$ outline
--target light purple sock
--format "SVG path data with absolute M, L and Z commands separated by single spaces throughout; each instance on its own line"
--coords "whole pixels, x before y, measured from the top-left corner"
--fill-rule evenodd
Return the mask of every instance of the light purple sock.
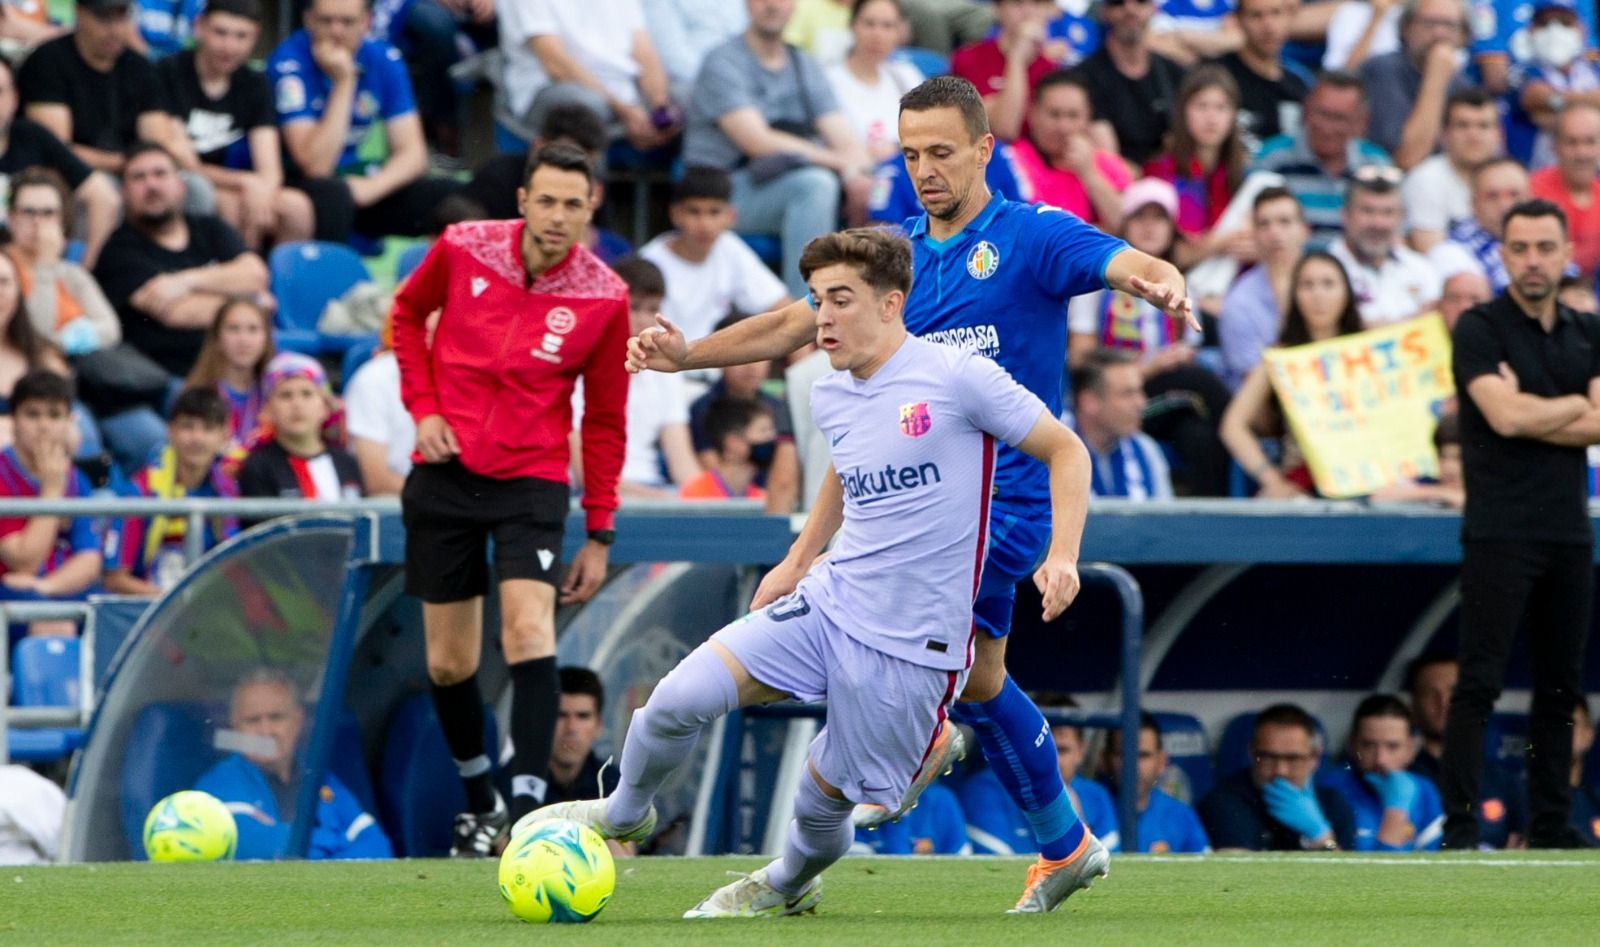
M 645 706 L 634 712 L 621 755 L 619 785 L 606 803 L 606 818 L 614 826 L 631 826 L 643 819 L 659 787 L 690 757 L 703 727 L 738 707 L 738 690 L 732 676 L 722 659 L 705 644 L 692 652 L 659 682 Z
M 854 830 L 850 819 L 854 806 L 849 800 L 830 798 L 817 784 L 809 770 L 802 775 L 795 799 L 794 816 L 789 825 L 787 843 L 781 856 L 767 866 L 767 881 L 775 890 L 790 896 L 799 894 L 821 872 L 848 852 L 854 837 Z

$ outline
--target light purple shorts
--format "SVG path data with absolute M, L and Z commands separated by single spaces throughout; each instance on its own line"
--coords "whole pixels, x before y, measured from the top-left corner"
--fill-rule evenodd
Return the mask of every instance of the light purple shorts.
M 849 636 L 798 592 L 719 630 L 712 638 L 730 651 L 755 680 L 805 702 L 827 701 L 825 724 L 810 746 L 809 757 L 821 777 L 854 803 L 870 802 L 897 809 L 946 717 L 949 706 L 964 685 L 968 671 L 948 671 L 919 666 L 877 650 Z

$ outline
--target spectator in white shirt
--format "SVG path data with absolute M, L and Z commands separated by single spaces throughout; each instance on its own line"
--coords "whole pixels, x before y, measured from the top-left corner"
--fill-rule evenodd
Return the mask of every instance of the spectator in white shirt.
M 905 41 L 908 31 L 901 0 L 862 0 L 853 5 L 850 21 L 852 45 L 842 60 L 825 68 L 825 73 L 846 116 L 857 133 L 865 142 L 873 160 L 878 162 L 898 153 L 899 98 L 922 82 L 924 77 L 916 67 L 907 62 L 890 61 L 892 54 Z
M 1322 65 L 1324 70 L 1356 72 L 1367 59 L 1397 51 L 1401 46 L 1399 23 L 1402 11 L 1401 0 L 1344 0 L 1335 11 L 1328 27 Z
M 344 388 L 345 425 L 350 438 L 351 451 L 359 464 L 368 496 L 399 495 L 411 469 L 416 437 L 415 421 L 402 403 L 399 368 L 392 347 L 392 327 L 385 323 L 380 350 L 356 370 Z
M 1407 319 L 1434 308 L 1441 294 L 1443 280 L 1427 258 L 1406 246 L 1401 239 L 1402 209 L 1399 188 L 1400 174 L 1396 169 L 1368 165 L 1357 170 L 1350 183 L 1343 209 L 1344 233 L 1333 241 L 1329 251 L 1343 264 L 1349 276 L 1364 325 L 1371 328 Z
M 1442 151 L 1423 160 L 1407 173 L 1401 191 L 1405 212 L 1408 243 L 1419 252 L 1425 253 L 1444 239 L 1453 223 L 1472 217 L 1470 184 L 1473 168 L 1503 152 L 1503 133 L 1496 100 L 1485 92 L 1474 88 L 1454 92 L 1447 101 L 1440 139 Z
M 649 33 L 666 70 L 675 101 L 685 101 L 706 53 L 744 30 L 748 24 L 744 0 L 642 0 Z
M 618 489 L 620 496 L 659 499 L 676 498 L 680 487 L 700 474 L 701 468 L 694 452 L 689 427 L 689 398 L 683 374 L 644 372 L 631 376 L 627 404 L 625 458 Z M 656 325 L 655 317 L 660 308 L 667 288 L 661 269 L 645 259 L 632 255 L 614 263 L 612 269 L 629 287 L 630 329 L 634 335 Z M 581 487 L 581 444 L 577 422 L 583 411 L 583 390 L 580 382 L 573 396 L 574 430 L 570 438 L 575 480 Z
M 711 168 L 689 168 L 675 185 L 668 214 L 674 229 L 653 239 L 638 254 L 661 269 L 666 281 L 666 294 L 661 306 L 663 314 L 681 328 L 690 341 L 710 334 L 715 324 L 733 310 L 747 314 L 777 309 L 791 300 L 783 283 L 732 230 L 737 217 L 731 202 L 732 183 L 728 172 Z
M 647 31 L 639 0 L 497 0 L 500 42 L 505 58 L 505 108 L 497 117 L 530 142 L 549 108 L 576 102 L 606 117 L 613 138 L 622 137 L 642 152 L 670 143 L 681 130 L 681 111 L 673 102 L 666 72 Z

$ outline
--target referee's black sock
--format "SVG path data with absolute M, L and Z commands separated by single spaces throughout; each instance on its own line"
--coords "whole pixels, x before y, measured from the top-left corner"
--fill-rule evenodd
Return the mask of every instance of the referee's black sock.
M 560 685 L 556 659 L 552 656 L 515 663 L 508 666 L 512 687 L 512 709 L 510 729 L 515 751 L 512 767 L 512 799 L 510 803 L 513 821 L 544 803 L 556 721 L 559 709 Z
M 433 702 L 448 746 L 466 790 L 469 810 L 475 813 L 488 813 L 495 809 L 495 791 L 492 781 L 491 761 L 484 748 L 484 710 L 475 674 L 453 685 L 432 685 Z

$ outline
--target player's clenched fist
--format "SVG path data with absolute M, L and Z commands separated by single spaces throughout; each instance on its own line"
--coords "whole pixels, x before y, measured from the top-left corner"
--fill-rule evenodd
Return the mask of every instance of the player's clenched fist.
M 1052 556 L 1047 558 L 1034 575 L 1034 581 L 1043 598 L 1043 620 L 1050 621 L 1061 615 L 1076 597 L 1080 587 L 1078 571 L 1074 561 Z
M 635 374 L 647 369 L 665 372 L 675 372 L 681 369 L 687 354 L 688 344 L 683 332 L 677 326 L 660 314 L 655 315 L 657 326 L 647 329 L 628 341 L 626 366 L 628 371 Z
M 455 434 L 441 415 L 427 415 L 418 423 L 416 446 L 426 463 L 441 463 L 456 457 L 460 452 L 460 446 Z

